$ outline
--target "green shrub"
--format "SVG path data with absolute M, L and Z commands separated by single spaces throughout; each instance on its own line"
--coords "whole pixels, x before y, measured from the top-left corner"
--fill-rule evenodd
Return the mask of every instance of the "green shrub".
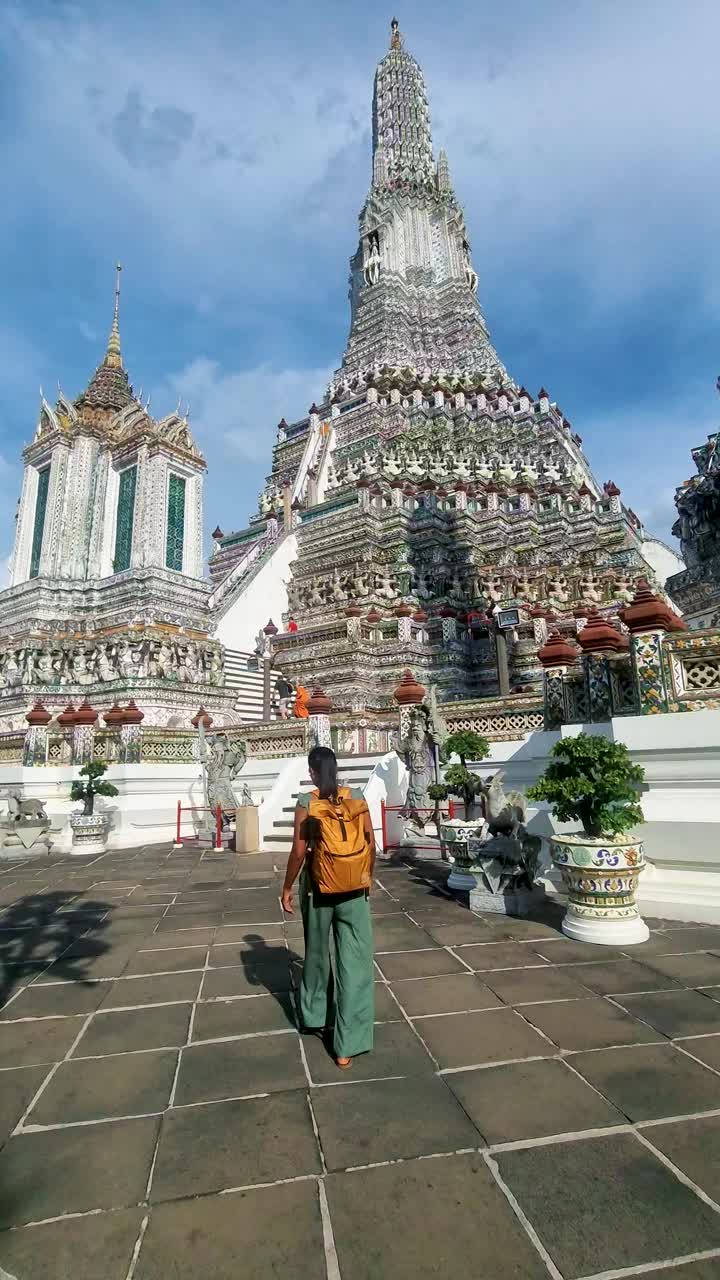
M 552 749 L 548 766 L 539 780 L 527 793 L 529 799 L 548 802 L 558 820 L 565 822 L 579 820 L 586 835 L 592 838 L 620 835 L 644 820 L 638 796 L 644 779 L 644 769 L 632 762 L 625 744 L 612 742 L 601 736 L 580 734 L 576 737 L 561 739 Z
M 102 775 L 108 770 L 108 765 L 101 761 L 92 761 L 81 767 L 79 771 L 81 776 L 87 778 L 87 783 L 76 781 L 72 783 L 71 792 L 71 800 L 84 802 L 83 812 L 84 816 L 92 816 L 94 812 L 94 800 L 96 795 L 109 796 L 115 796 L 119 794 L 117 788 L 112 784 L 102 780 Z

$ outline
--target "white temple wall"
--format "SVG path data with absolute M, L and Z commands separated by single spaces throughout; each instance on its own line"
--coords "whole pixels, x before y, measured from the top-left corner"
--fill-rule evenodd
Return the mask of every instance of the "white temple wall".
M 63 576 L 62 563 L 63 544 L 62 539 L 71 451 L 69 446 L 63 443 L 54 445 L 51 458 L 49 484 L 39 571 L 39 576 L 52 578 Z
M 282 628 L 282 616 L 288 609 L 287 586 L 291 578 L 290 566 L 297 557 L 297 536 L 293 533 L 279 541 L 272 555 L 249 585 L 233 603 L 220 621 L 212 636 L 228 648 L 243 652 L 253 652 L 258 633 L 271 617 L 277 627 Z

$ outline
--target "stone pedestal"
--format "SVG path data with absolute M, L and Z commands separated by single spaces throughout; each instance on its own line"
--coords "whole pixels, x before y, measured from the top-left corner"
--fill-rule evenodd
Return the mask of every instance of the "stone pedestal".
M 481 885 L 477 885 L 469 894 L 469 906 L 471 911 L 485 913 L 489 912 L 503 915 L 524 917 L 528 915 L 531 909 L 539 906 L 545 896 L 542 890 L 535 888 L 531 890 L 524 889 L 503 893 L 493 894 Z
M 88 815 L 72 813 L 70 817 L 70 824 L 73 833 L 72 844 L 72 854 L 84 855 L 104 852 L 107 846 L 107 839 L 111 823 L 109 815 L 98 814 Z
M 235 809 L 235 849 L 236 853 L 250 854 L 259 852 L 259 819 L 258 808 L 253 805 L 246 805 Z

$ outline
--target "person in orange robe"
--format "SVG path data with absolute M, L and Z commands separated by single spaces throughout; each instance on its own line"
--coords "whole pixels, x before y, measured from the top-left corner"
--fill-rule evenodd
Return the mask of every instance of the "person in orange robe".
M 310 695 L 307 689 L 299 683 L 296 687 L 295 695 L 294 716 L 297 718 L 309 718 L 308 704 Z

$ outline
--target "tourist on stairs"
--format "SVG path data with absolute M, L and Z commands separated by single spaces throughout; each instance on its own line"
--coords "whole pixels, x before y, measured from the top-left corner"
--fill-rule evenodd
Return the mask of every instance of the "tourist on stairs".
M 281 672 L 277 679 L 275 687 L 279 701 L 279 714 L 281 719 L 288 719 L 290 714 L 290 705 L 292 701 L 293 691 L 293 687 L 285 675 Z
M 293 915 L 293 885 L 301 869 L 300 902 L 305 938 L 305 957 L 298 1004 L 303 1031 L 321 1033 L 333 1029 L 333 1053 L 340 1069 L 349 1069 L 353 1057 L 373 1048 L 374 998 L 373 945 L 369 897 L 375 858 L 375 839 L 367 803 L 360 794 L 338 785 L 336 756 L 328 747 L 314 747 L 307 758 L 314 791 L 299 794 L 295 812 L 293 841 L 282 892 L 283 911 Z M 335 974 L 330 963 L 330 932 L 335 950 Z

